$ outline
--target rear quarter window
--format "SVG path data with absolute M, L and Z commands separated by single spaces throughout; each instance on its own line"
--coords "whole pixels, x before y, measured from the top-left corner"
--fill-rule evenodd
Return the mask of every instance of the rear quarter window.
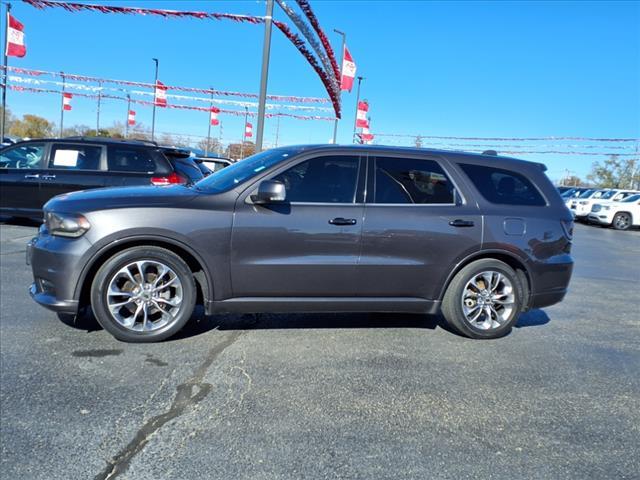
M 124 146 L 109 146 L 107 158 L 109 171 L 124 172 L 151 173 L 155 172 L 157 167 L 152 153 L 149 149 L 135 148 Z
M 511 205 L 530 206 L 542 206 L 546 205 L 546 201 L 531 181 L 521 174 L 510 170 L 502 169 L 489 166 L 468 164 L 459 164 L 459 165 L 485 199 L 491 203 Z

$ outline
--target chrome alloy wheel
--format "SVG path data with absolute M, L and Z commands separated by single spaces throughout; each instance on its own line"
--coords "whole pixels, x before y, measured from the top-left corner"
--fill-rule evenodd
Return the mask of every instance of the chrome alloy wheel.
M 515 295 L 512 283 L 504 274 L 494 271 L 485 271 L 477 274 L 467 282 L 463 291 L 461 300 L 466 322 L 473 327 L 483 330 L 488 330 L 498 328 L 509 320 L 515 306 Z
M 159 330 L 174 320 L 178 314 L 183 298 L 183 289 L 181 281 L 175 272 L 167 266 L 155 260 L 143 260 L 131 263 L 120 269 L 109 282 L 107 296 L 107 307 L 113 318 L 121 325 L 130 330 L 138 332 L 147 332 Z

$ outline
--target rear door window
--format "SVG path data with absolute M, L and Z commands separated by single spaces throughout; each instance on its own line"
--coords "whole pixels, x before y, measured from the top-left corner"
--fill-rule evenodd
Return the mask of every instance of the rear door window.
M 49 168 L 67 170 L 101 170 L 101 161 L 102 147 L 94 145 L 53 144 L 51 150 L 49 164 Z
M 108 167 L 108 171 L 123 172 L 154 173 L 156 169 L 156 163 L 149 149 L 134 148 L 123 146 L 109 146 L 107 158 Z
M 375 186 L 374 203 L 381 204 L 455 204 L 454 186 L 442 168 L 436 161 L 427 159 L 396 158 L 392 157 L 386 158 L 377 157 L 375 161 Z
M 460 164 L 460 166 L 484 198 L 491 203 L 511 205 L 530 206 L 542 206 L 546 205 L 546 201 L 532 183 L 524 176 L 513 171 L 488 166 L 468 164 Z

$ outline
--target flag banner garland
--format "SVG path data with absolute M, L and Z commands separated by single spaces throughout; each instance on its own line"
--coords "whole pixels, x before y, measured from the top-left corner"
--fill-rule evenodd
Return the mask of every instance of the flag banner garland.
M 145 88 L 154 89 L 154 85 L 150 83 L 111 79 L 65 73 L 64 78 L 68 80 L 101 83 L 110 83 L 129 86 L 135 86 Z M 179 91 L 194 92 L 217 96 L 235 96 L 245 98 L 259 98 L 258 94 L 195 88 L 167 85 L 167 89 Z M 267 99 L 271 100 L 296 103 L 329 103 L 330 99 L 323 98 L 273 95 L 267 95 Z M 37 76 L 48 75 L 56 77 L 62 77 L 62 73 L 58 72 L 36 70 L 32 70 L 16 67 L 9 66 L 7 69 L 16 73 L 31 76 Z M 3 65 L 0 69 L 6 69 Z M 101 87 L 91 87 L 95 89 Z
M 156 15 L 168 18 L 190 17 L 200 19 L 210 19 L 221 20 L 225 19 L 254 24 L 265 24 L 265 18 L 253 16 L 202 12 L 198 11 L 182 11 L 140 8 L 136 7 L 121 7 L 49 0 L 22 0 L 37 9 L 54 8 L 62 8 L 70 12 L 89 11 L 104 13 L 137 14 L 142 15 Z M 306 47 L 304 41 L 296 34 L 291 31 L 288 25 L 280 21 L 272 20 L 272 22 L 298 50 L 317 73 L 325 87 L 333 105 L 336 117 L 341 119 L 341 109 L 339 96 L 331 79 L 334 75 L 329 76 L 320 66 L 315 57 Z
M 136 121 L 135 120 L 136 112 L 132 110 L 129 110 L 128 112 L 128 116 L 127 121 L 129 126 L 131 126 L 135 125 Z
M 23 24 L 7 12 L 7 36 L 5 50 L 6 56 L 23 57 L 26 55 L 26 50 L 24 30 Z
M 220 109 L 216 107 L 211 107 L 210 112 L 210 125 L 215 126 L 219 125 L 218 113 L 219 114 L 220 113 Z
M 333 74 L 336 79 L 340 78 L 340 73 L 334 53 L 330 43 L 324 32 L 320 26 L 318 21 L 308 1 L 309 0 L 296 0 L 301 9 L 306 15 L 321 41 L 329 58 L 333 70 Z
M 377 136 L 392 137 L 403 137 L 414 138 L 418 136 L 424 139 L 442 139 L 463 140 L 486 141 L 563 141 L 567 140 L 580 141 L 617 142 L 640 142 L 640 138 L 600 138 L 586 137 L 564 136 L 534 137 L 469 137 L 447 136 L 420 135 L 410 134 L 402 134 L 376 133 Z
M 135 99 L 129 99 L 125 97 L 106 94 L 99 95 L 80 93 L 77 92 L 72 95 L 85 98 L 97 99 L 99 97 L 102 99 L 111 99 L 125 101 L 129 101 L 135 104 L 147 106 L 153 106 L 155 102 Z M 301 120 L 326 121 L 332 122 L 336 119 L 332 117 L 317 116 L 299 115 L 279 112 L 277 113 L 266 113 L 265 118 L 274 118 L 278 117 L 291 118 Z M 61 90 L 45 89 L 13 85 L 7 85 L 10 90 L 21 92 L 42 93 L 48 93 L 61 94 Z M 210 107 L 203 107 L 175 104 L 167 104 L 165 108 L 173 109 L 177 109 L 201 111 L 210 112 Z M 237 116 L 245 116 L 246 111 L 219 109 L 221 113 Z M 247 112 L 250 117 L 258 116 L 256 112 Z
M 245 138 L 249 138 L 252 137 L 252 132 L 253 127 L 251 123 L 247 122 L 245 128 Z
M 356 65 L 346 45 L 345 46 L 343 52 L 342 74 L 340 87 L 342 91 L 347 91 L 351 92 L 356 74 Z
M 278 3 L 283 10 L 301 32 L 307 40 L 320 59 L 324 67 L 325 72 L 333 72 L 333 66 L 326 54 L 323 46 L 317 41 L 313 32 L 308 27 L 304 20 L 290 7 L 286 4 L 284 0 L 277 0 Z M 333 77 L 333 88 L 337 90 L 337 77 Z
M 73 96 L 72 94 L 67 92 L 63 92 L 63 110 L 68 111 L 72 110 L 71 101 L 71 100 Z
M 369 107 L 368 103 L 364 101 L 360 101 L 358 104 L 357 109 L 356 124 L 356 128 L 369 128 L 369 123 L 367 117 Z

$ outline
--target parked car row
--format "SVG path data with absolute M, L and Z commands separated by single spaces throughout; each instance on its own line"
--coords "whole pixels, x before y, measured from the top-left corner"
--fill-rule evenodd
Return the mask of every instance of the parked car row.
M 153 185 L 192 184 L 229 164 L 225 159 L 194 158 L 189 150 L 159 146 L 155 142 L 83 137 L 70 137 L 58 139 L 41 139 L 17 142 L 0 149 L 0 215 L 42 219 L 42 207 L 48 200 L 57 195 L 74 191 L 107 187 Z
M 578 187 L 569 188 L 559 189 L 564 200 L 576 220 L 606 226 L 611 226 L 618 230 L 625 230 L 635 226 L 640 226 L 640 191 L 629 189 L 605 189 Z

